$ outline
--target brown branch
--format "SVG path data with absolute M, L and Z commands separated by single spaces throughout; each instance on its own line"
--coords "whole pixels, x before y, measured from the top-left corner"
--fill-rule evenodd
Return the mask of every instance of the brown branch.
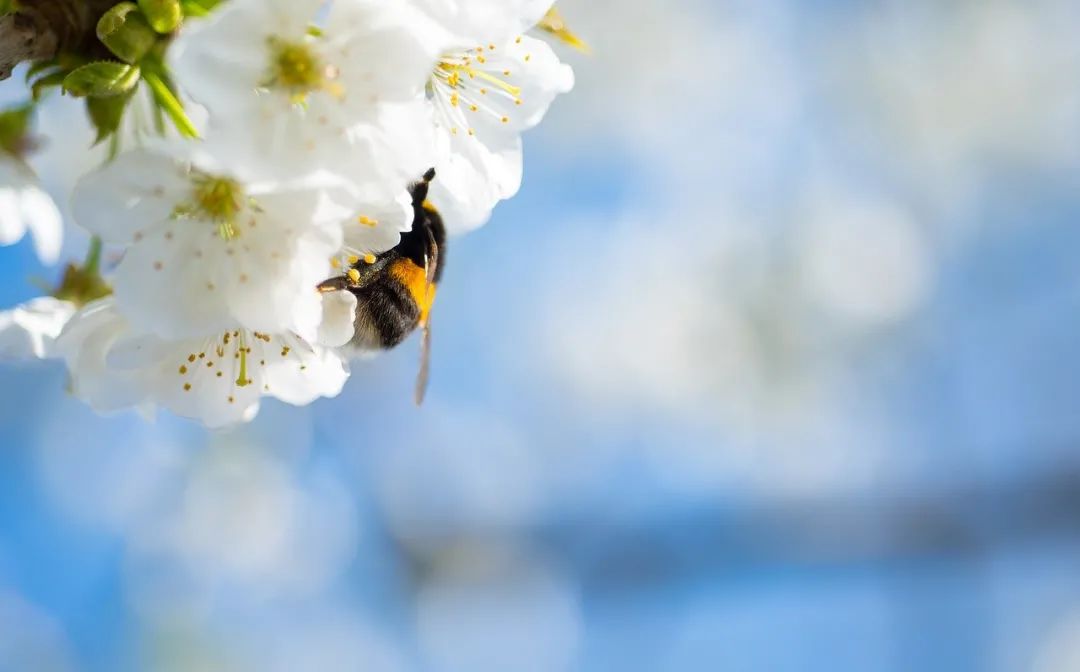
M 58 53 L 64 51 L 81 53 L 85 56 L 107 55 L 96 39 L 95 28 L 98 20 L 117 0 L 21 0 L 15 13 L 0 17 L 0 81 L 9 78 L 14 67 L 22 62 L 53 58 Z
M 9 78 L 15 66 L 22 62 L 52 58 L 58 50 L 59 42 L 56 32 L 46 23 L 31 15 L 20 13 L 15 13 L 0 17 L 0 81 Z

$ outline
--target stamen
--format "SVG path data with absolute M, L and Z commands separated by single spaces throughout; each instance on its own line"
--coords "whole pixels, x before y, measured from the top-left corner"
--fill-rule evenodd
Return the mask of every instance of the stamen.
M 442 81 L 452 89 L 464 88 L 461 73 L 465 73 L 470 79 L 479 78 L 497 87 L 515 97 L 519 96 L 521 92 L 520 88 L 485 71 L 473 68 L 466 62 L 465 64 L 452 62 L 453 56 L 448 56 L 438 63 L 433 76 Z M 480 56 L 477 61 L 482 64 L 487 61 Z M 509 76 L 509 71 L 504 71 L 505 76 Z
M 253 382 L 247 377 L 247 358 L 248 350 L 244 345 L 244 335 L 242 332 L 239 338 L 238 351 L 240 364 L 240 368 L 238 378 L 235 382 L 238 387 L 245 387 Z
M 275 88 L 284 90 L 294 104 L 303 106 L 307 104 L 307 98 L 312 92 L 324 91 L 336 98 L 342 98 L 345 92 L 344 88 L 337 80 L 340 75 L 339 67 L 324 63 L 310 41 L 288 42 L 270 37 L 271 62 L 268 74 L 261 85 L 267 88 Z
M 173 218 L 180 219 L 193 218 L 207 220 L 218 224 L 218 232 L 221 238 L 227 241 L 240 237 L 240 230 L 234 223 L 243 205 L 247 200 L 239 183 L 227 178 L 193 172 L 191 176 L 192 188 L 190 201 L 177 205 L 172 214 Z

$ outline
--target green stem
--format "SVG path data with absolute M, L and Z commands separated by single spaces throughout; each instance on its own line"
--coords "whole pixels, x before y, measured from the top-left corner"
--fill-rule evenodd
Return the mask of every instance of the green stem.
M 183 106 L 160 76 L 155 72 L 143 70 L 142 78 L 150 87 L 158 104 L 170 118 L 182 136 L 190 138 L 199 138 L 198 132 L 184 111 Z
M 88 274 L 97 275 L 99 271 L 102 254 L 103 244 L 101 238 L 97 236 L 93 236 L 90 241 L 90 245 L 84 265 L 83 271 Z

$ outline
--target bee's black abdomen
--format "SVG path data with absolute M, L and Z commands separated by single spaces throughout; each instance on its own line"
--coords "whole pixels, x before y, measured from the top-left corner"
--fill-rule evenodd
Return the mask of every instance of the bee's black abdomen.
M 387 349 L 395 347 L 407 338 L 418 326 L 420 317 L 420 308 L 406 287 L 393 279 L 384 275 L 379 280 L 361 288 L 351 290 L 357 297 L 359 306 L 355 323 L 356 333 L 352 344 L 362 348 L 373 349 Z

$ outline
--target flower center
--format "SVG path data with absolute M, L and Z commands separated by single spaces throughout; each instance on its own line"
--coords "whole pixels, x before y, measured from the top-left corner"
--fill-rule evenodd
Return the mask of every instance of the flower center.
M 211 221 L 218 225 L 218 233 L 223 240 L 229 241 L 239 237 L 239 230 L 235 225 L 236 218 L 246 200 L 242 186 L 236 181 L 222 177 L 197 173 L 192 176 L 192 185 L 191 200 L 176 207 L 172 216 L 178 218 L 194 218 Z
M 262 85 L 268 88 L 274 88 L 286 91 L 294 103 L 303 104 L 311 93 L 324 90 L 338 97 L 342 94 L 340 85 L 334 82 L 337 76 L 337 69 L 332 66 L 325 65 L 310 43 L 302 42 L 288 42 L 270 38 L 271 65 L 269 74 Z

